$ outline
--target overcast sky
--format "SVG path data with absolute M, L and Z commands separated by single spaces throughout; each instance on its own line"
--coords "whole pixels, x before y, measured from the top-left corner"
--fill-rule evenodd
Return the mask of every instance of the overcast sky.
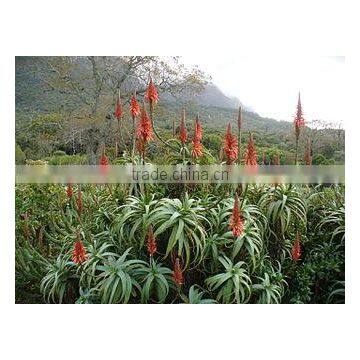
M 343 119 L 344 113 L 345 57 L 269 58 L 265 55 L 261 57 L 215 57 L 198 55 L 200 56 L 184 56 L 183 61 L 187 64 L 196 64 L 203 70 L 211 75 L 213 81 L 225 94 L 237 97 L 243 104 L 248 106 L 261 115 L 281 120 L 292 121 L 296 109 L 297 95 L 300 90 L 305 118 L 307 120 L 320 119 L 329 122 L 344 123 Z

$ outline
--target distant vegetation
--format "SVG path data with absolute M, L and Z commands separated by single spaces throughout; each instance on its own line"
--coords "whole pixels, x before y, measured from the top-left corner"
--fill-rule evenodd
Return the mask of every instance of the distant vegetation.
M 186 125 L 190 131 L 194 118 L 198 114 L 205 129 L 204 144 L 214 156 L 218 157 L 221 150 L 225 127 L 228 122 L 236 124 L 238 101 L 227 97 L 213 85 L 208 84 L 208 78 L 199 70 L 185 71 L 176 61 L 170 68 L 156 58 L 150 57 L 144 60 L 137 57 L 117 58 L 49 58 L 19 57 L 16 61 L 16 161 L 19 165 L 27 160 L 37 160 L 53 157 L 58 149 L 68 155 L 81 154 L 87 156 L 89 162 L 94 162 L 101 152 L 101 144 L 105 143 L 108 149 L 113 148 L 117 137 L 117 123 L 114 117 L 114 108 L 118 84 L 122 89 L 122 97 L 125 109 L 122 120 L 123 130 L 119 144 L 120 153 L 130 143 L 131 119 L 126 108 L 128 100 L 135 86 L 140 97 L 143 94 L 148 74 L 147 69 L 152 69 L 154 74 L 159 73 L 159 81 L 164 83 L 160 102 L 155 111 L 159 131 L 168 139 L 177 134 L 182 108 L 186 108 L 187 116 Z M 294 139 L 291 122 L 279 121 L 262 117 L 245 109 L 243 113 L 243 142 L 248 138 L 247 131 L 253 132 L 258 151 L 259 161 L 264 151 L 269 158 L 278 153 L 283 163 L 292 163 L 294 156 Z M 304 158 L 306 140 L 309 136 L 312 142 L 313 164 L 336 164 L 345 162 L 344 139 L 344 131 L 340 129 L 324 129 L 322 124 L 313 123 L 311 128 L 306 127 L 302 133 L 299 151 L 300 160 Z M 136 68 L 129 71 L 136 77 L 129 76 L 118 80 L 119 74 L 129 68 L 129 63 Z M 159 143 L 152 155 L 162 157 L 163 147 Z M 98 73 L 99 79 L 94 75 L 93 66 Z M 214 104 L 214 95 L 217 106 L 208 106 Z

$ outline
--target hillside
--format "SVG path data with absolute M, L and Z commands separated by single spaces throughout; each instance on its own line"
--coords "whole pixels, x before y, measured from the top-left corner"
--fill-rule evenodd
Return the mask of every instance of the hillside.
M 48 86 L 45 79 L 49 69 L 44 68 L 39 58 L 33 57 L 16 57 L 16 138 L 17 142 L 30 158 L 39 158 L 56 149 L 63 149 L 68 152 L 66 142 L 69 133 L 54 134 L 54 128 L 41 122 L 47 119 L 70 119 L 82 118 L 85 111 L 79 99 L 69 95 L 69 92 L 59 88 L 55 90 Z M 194 118 L 198 114 L 206 131 L 206 136 L 212 136 L 216 143 L 207 143 L 217 152 L 221 146 L 221 140 L 227 124 L 232 123 L 236 128 L 237 108 L 241 104 L 240 100 L 226 96 L 215 84 L 206 84 L 204 89 L 200 94 L 191 96 L 189 92 L 185 91 L 174 95 L 167 93 L 161 93 L 159 102 L 155 110 L 156 122 L 159 131 L 170 133 L 179 122 L 181 112 L 184 107 L 187 113 L 187 127 L 191 132 Z M 253 134 L 260 151 L 283 151 L 285 155 L 291 158 L 294 145 L 294 140 L 292 123 L 263 117 L 243 106 L 243 132 L 245 141 L 250 130 Z M 329 129 L 321 131 L 316 131 L 306 128 L 304 132 L 304 139 L 300 145 L 300 152 L 304 151 L 305 138 L 310 136 L 313 142 L 313 148 L 314 154 L 321 154 L 327 160 L 336 162 L 344 162 L 344 135 L 343 131 Z M 113 118 L 113 95 L 105 90 L 101 98 L 101 107 L 98 115 L 99 121 L 104 123 L 106 128 L 107 119 Z M 81 76 L 84 82 L 85 91 L 92 90 L 85 75 L 89 71 L 87 62 L 79 60 L 76 69 L 76 76 Z M 37 135 L 41 140 L 41 145 L 51 140 L 51 146 L 43 145 L 41 150 L 37 149 Z M 126 110 L 124 117 L 125 123 L 131 123 Z M 33 134 L 29 139 L 29 123 L 32 128 Z M 63 136 L 66 140 L 59 140 L 59 136 Z M 86 127 L 86 119 L 84 124 L 79 126 Z

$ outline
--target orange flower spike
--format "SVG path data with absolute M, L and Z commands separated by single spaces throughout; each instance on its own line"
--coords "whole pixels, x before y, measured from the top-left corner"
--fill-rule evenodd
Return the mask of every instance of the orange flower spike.
M 141 113 L 141 109 L 139 104 L 136 98 L 135 92 L 130 101 L 130 112 L 133 118 L 137 117 Z
M 117 120 L 119 121 L 121 118 L 123 113 L 121 100 L 120 93 L 120 88 L 119 90 L 118 97 L 116 102 L 115 109 L 115 113 L 114 113 Z
M 104 154 L 103 154 L 100 159 L 99 165 L 100 164 L 102 166 L 107 166 L 109 165 L 109 161 L 106 155 Z
M 66 189 L 67 196 L 70 200 L 71 197 L 72 199 L 73 193 L 72 185 L 70 184 L 67 185 L 67 191 Z
M 151 256 L 153 256 L 155 252 L 156 254 L 157 248 L 156 239 L 154 235 L 152 226 L 150 225 L 148 229 L 147 240 L 147 248 L 150 255 Z
M 150 106 L 150 113 L 151 115 L 155 104 L 158 102 L 159 98 L 157 90 L 153 82 L 151 77 L 150 76 L 150 81 L 147 89 L 145 95 L 145 99 L 149 102 Z
M 245 165 L 257 166 L 258 165 L 257 160 L 257 153 L 255 148 L 253 138 L 251 133 L 249 139 L 249 140 L 247 148 L 244 159 Z
M 195 158 L 201 157 L 203 155 L 202 148 L 201 140 L 203 135 L 203 133 L 200 121 L 198 116 L 196 116 L 195 123 L 194 136 L 192 142 L 192 156 Z
M 86 251 L 81 240 L 81 238 L 79 230 L 77 230 L 77 240 L 74 244 L 73 254 L 72 258 L 73 262 L 77 264 L 81 264 L 86 261 L 87 257 Z
M 80 185 L 78 185 L 77 195 L 78 194 L 76 201 L 77 205 L 77 209 L 79 214 L 82 213 L 83 209 L 82 194 Z
M 185 110 L 183 110 L 182 117 L 180 123 L 180 133 L 179 137 L 183 145 L 187 140 L 187 132 L 185 122 Z
M 101 156 L 99 160 L 100 170 L 100 171 L 104 176 L 109 171 L 109 167 L 110 163 L 108 158 L 105 153 L 105 146 L 104 144 Z
M 227 127 L 225 138 L 224 150 L 227 157 L 227 162 L 228 164 L 232 164 L 237 158 L 238 154 L 238 142 L 235 136 L 232 135 L 231 130 L 231 124 L 229 123 Z
M 299 92 L 298 99 L 297 109 L 294 121 L 294 126 L 296 139 L 298 139 L 300 134 L 301 127 L 304 126 L 305 126 L 305 121 L 303 117 L 303 113 L 301 101 L 300 97 L 300 93 Z
M 196 139 L 200 141 L 202 140 L 203 133 L 202 128 L 198 115 L 196 117 L 195 124 L 194 139 Z
M 150 119 L 146 111 L 145 106 L 141 109 L 141 116 L 139 121 L 138 124 L 136 133 L 138 138 L 146 144 L 148 141 L 152 140 L 153 136 L 152 124 Z
M 200 141 L 196 139 L 195 138 L 192 142 L 192 152 L 191 152 L 193 157 L 196 158 L 201 157 L 203 154 L 202 149 L 202 145 Z
M 100 167 L 101 166 L 105 166 L 104 167 L 109 165 L 109 160 L 105 153 L 105 147 L 104 145 L 102 152 L 99 162 Z
M 244 223 L 240 213 L 239 206 L 239 201 L 238 196 L 236 193 L 235 198 L 234 205 L 231 217 L 230 218 L 229 228 L 232 230 L 234 237 L 238 237 L 243 234 L 244 228 Z
M 173 276 L 172 276 L 174 281 L 178 286 L 182 286 L 184 283 L 183 275 L 181 267 L 179 258 L 176 258 L 174 265 L 174 267 Z
M 299 231 L 298 233 L 297 231 L 296 236 L 292 249 L 291 253 L 293 261 L 297 261 L 300 259 L 301 255 L 301 251 L 300 236 Z

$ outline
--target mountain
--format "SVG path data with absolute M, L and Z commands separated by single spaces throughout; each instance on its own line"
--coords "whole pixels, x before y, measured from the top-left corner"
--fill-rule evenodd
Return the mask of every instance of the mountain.
M 37 57 L 16 57 L 15 77 L 16 85 L 16 107 L 20 109 L 36 111 L 55 111 L 59 110 L 59 103 L 64 103 L 64 93 L 60 100 L 59 94 L 50 90 L 43 81 L 45 72 L 44 68 L 41 64 L 41 58 Z M 185 91 L 175 98 L 170 94 L 160 94 L 163 100 L 186 103 L 191 102 L 197 105 L 204 106 L 213 106 L 234 109 L 239 107 L 240 103 L 239 99 L 225 95 L 215 84 L 209 82 L 201 93 L 195 94 Z M 90 71 L 87 63 L 79 61 L 77 71 L 81 74 Z M 79 105 L 74 103 L 73 106 Z M 69 105 L 68 101 L 65 102 Z
M 229 97 L 224 94 L 215 84 L 210 84 L 205 86 L 205 88 L 203 92 L 199 94 L 194 96 L 194 100 L 200 105 L 207 106 L 213 106 L 225 108 L 238 108 L 241 104 L 238 98 L 233 97 Z

